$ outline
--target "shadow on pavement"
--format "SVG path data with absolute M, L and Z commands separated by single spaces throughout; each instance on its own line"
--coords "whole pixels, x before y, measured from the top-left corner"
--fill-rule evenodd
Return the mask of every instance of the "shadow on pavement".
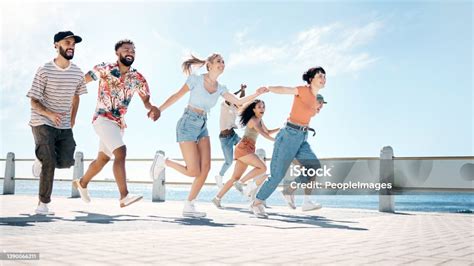
M 91 223 L 104 224 L 111 224 L 116 222 L 133 221 L 141 221 L 139 220 L 145 221 L 142 219 L 132 219 L 141 216 L 131 215 L 108 215 L 97 213 L 93 213 L 81 211 L 75 211 L 78 213 L 87 214 L 84 216 L 77 216 L 73 219 L 72 220 L 68 220 L 66 221 L 81 222 Z M 129 217 L 131 218 L 124 219 L 120 217 Z
M 176 224 L 183 225 L 204 226 L 217 227 L 235 227 L 236 225 L 237 224 L 231 223 L 217 223 L 212 220 L 214 219 L 204 218 L 197 218 L 169 217 L 153 216 L 149 216 L 147 217 L 154 218 L 158 218 L 160 222 Z
M 290 227 L 286 226 L 281 226 L 258 224 L 249 224 L 247 225 L 269 227 L 279 229 L 289 229 L 314 228 L 331 228 L 353 230 L 369 230 L 365 228 L 353 227 L 346 225 L 336 224 L 338 223 L 349 224 L 353 224 L 358 223 L 353 221 L 346 221 L 332 220 L 321 216 L 309 215 L 292 215 L 266 211 L 269 217 L 262 220 L 270 220 L 277 221 L 294 224 L 299 224 L 302 226 L 294 226 Z M 230 207 L 224 207 L 223 210 L 236 211 L 252 215 L 253 217 L 253 214 L 250 210 L 246 208 Z
M 61 217 L 50 215 L 49 215 L 27 214 L 19 214 L 23 216 L 13 217 L 1 217 L 0 220 L 0 226 L 23 226 L 21 227 L 34 226 L 36 222 L 37 223 L 50 222 L 54 222 L 58 220 L 65 220 Z
M 351 221 L 340 221 L 328 219 L 324 217 L 320 216 L 308 215 L 302 215 L 300 216 L 296 215 L 292 215 L 277 213 L 269 213 L 268 212 L 269 216 L 268 220 L 271 220 L 283 222 L 295 224 L 303 224 L 315 226 L 322 228 L 344 229 L 349 230 L 365 231 L 369 229 L 366 228 L 354 227 L 342 224 L 336 224 L 339 223 L 358 223 Z M 283 228 L 286 229 L 294 229 L 292 228 Z

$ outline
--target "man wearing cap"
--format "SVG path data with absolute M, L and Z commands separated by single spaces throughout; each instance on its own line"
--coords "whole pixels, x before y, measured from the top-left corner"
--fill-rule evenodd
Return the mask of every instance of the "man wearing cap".
M 148 111 L 147 115 L 155 122 L 160 116 L 160 110 L 150 102 L 150 92 L 148 84 L 144 76 L 135 69 L 131 67 L 135 58 L 135 45 L 131 40 L 125 39 L 119 41 L 115 45 L 115 52 L 117 56 L 117 61 L 113 63 L 102 63 L 97 65 L 90 71 L 85 76 L 87 82 L 94 80 L 99 80 L 98 98 L 95 112 L 93 118 L 93 127 L 100 140 L 97 158 L 90 164 L 88 169 L 84 175 L 80 180 L 74 180 L 73 184 L 78 190 L 82 199 L 86 202 L 90 202 L 90 197 L 87 188 L 88 183 L 99 173 L 112 157 L 114 157 L 113 167 L 113 171 L 120 194 L 120 207 L 125 207 L 142 199 L 142 195 L 134 195 L 127 190 L 125 165 L 126 151 L 126 147 L 123 141 L 123 136 L 126 125 L 124 118 L 134 94 L 137 93 Z
M 84 76 L 80 68 L 70 61 L 74 56 L 75 44 L 81 42 L 82 38 L 69 31 L 62 31 L 54 35 L 54 46 L 57 51 L 57 57 L 38 68 L 31 87 L 27 94 L 31 101 L 31 118 L 29 124 L 32 128 L 35 144 L 35 153 L 40 166 L 39 202 L 35 212 L 42 215 L 50 215 L 54 214 L 49 208 L 53 186 L 55 168 L 68 168 L 74 164 L 74 153 L 76 144 L 72 132 L 79 104 L 79 95 L 87 93 Z

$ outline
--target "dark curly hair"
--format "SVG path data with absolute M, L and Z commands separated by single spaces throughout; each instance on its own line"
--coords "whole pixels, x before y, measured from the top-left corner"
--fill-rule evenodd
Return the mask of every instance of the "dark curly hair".
M 322 67 L 318 66 L 319 67 L 314 67 L 309 69 L 303 74 L 302 79 L 308 83 L 309 85 L 316 74 L 321 73 L 326 74 L 325 70 Z
M 261 100 L 257 99 L 256 99 L 248 105 L 241 111 L 240 116 L 240 122 L 242 126 L 246 126 L 250 119 L 255 116 L 255 114 L 253 110 L 256 106 L 259 103 L 263 103 L 265 106 L 265 102 Z
M 115 51 L 116 51 L 124 44 L 130 44 L 134 46 L 136 45 L 133 43 L 134 42 L 128 39 L 121 39 L 123 40 L 119 40 L 115 45 Z

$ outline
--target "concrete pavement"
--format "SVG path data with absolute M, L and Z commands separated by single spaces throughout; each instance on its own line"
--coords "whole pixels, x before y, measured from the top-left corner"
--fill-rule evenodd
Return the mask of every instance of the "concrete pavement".
M 40 216 L 34 214 L 36 196 L 0 195 L 0 232 L 1 236 L 0 247 L 4 252 L 40 252 L 40 261 L 14 261 L 0 260 L 1 265 L 35 264 L 46 265 L 81 265 L 85 263 L 94 265 L 141 264 L 275 264 L 361 265 L 365 264 L 412 265 L 474 265 L 474 215 L 462 214 L 410 212 L 393 214 L 364 210 L 324 208 L 318 211 L 308 212 L 281 207 L 268 208 L 269 219 L 256 219 L 244 205 L 227 205 L 224 210 L 217 209 L 211 203 L 197 202 L 198 209 L 207 212 L 208 217 L 204 219 L 188 219 L 181 216 L 183 203 L 171 201 L 156 203 L 142 201 L 125 208 L 119 208 L 118 200 L 104 199 L 94 199 L 89 205 L 77 199 L 54 197 L 51 208 L 56 212 L 54 216 Z

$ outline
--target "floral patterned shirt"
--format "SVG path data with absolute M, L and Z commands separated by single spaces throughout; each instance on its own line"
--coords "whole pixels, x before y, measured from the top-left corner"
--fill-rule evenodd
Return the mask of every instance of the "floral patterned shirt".
M 130 68 L 128 72 L 123 75 L 120 72 L 118 63 L 102 63 L 94 67 L 92 71 L 95 76 L 99 79 L 98 99 L 93 120 L 94 122 L 100 115 L 115 122 L 123 129 L 127 126 L 124 119 L 129 104 L 135 91 L 144 96 L 150 95 L 149 87 L 147 82 L 143 76 L 135 68 Z

